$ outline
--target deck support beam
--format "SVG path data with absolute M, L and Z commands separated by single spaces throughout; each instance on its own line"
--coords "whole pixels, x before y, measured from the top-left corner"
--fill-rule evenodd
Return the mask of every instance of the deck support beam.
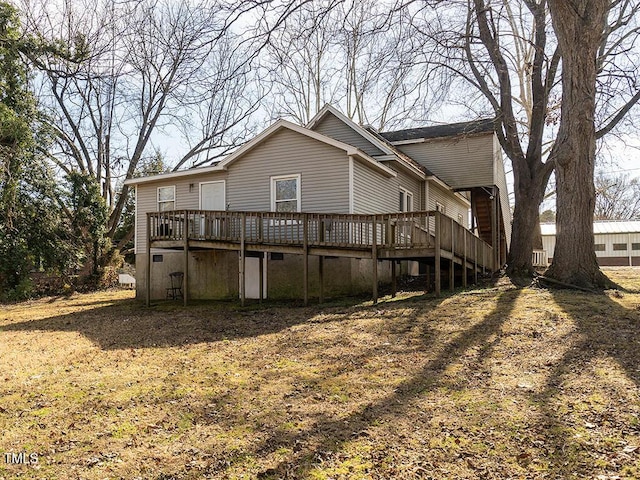
M 189 238 L 187 233 L 185 230 L 184 235 L 184 264 L 183 289 L 183 304 L 186 308 L 187 305 L 189 292 Z
M 239 255 L 240 253 L 239 266 L 240 288 L 240 292 L 241 304 L 244 308 L 245 304 L 246 296 L 245 270 L 245 266 L 246 262 L 245 255 L 246 219 L 244 212 L 241 216 L 241 225 L 240 232 L 241 230 L 240 246 Z
M 392 260 L 391 263 L 392 288 L 391 298 L 395 298 L 397 293 L 397 283 L 396 270 L 397 264 L 396 260 Z
M 324 301 L 324 256 L 319 256 L 318 259 L 319 284 L 319 303 L 323 303 Z
M 454 222 L 453 218 L 450 219 L 451 227 L 451 253 L 452 253 L 449 266 L 449 290 L 453 291 L 455 288 L 455 265 L 454 261 L 455 255 L 455 233 Z
M 378 262 L 377 258 L 378 254 L 377 241 L 377 220 L 375 214 L 372 218 L 372 284 L 372 293 L 373 303 L 376 304 L 378 300 L 378 274 L 377 267 Z
M 262 304 L 264 297 L 264 258 L 266 254 L 265 252 L 259 252 L 259 262 L 258 260 L 259 266 L 259 303 Z
M 148 308 L 150 306 L 151 286 L 151 264 L 152 260 L 150 251 L 151 249 L 151 233 L 150 216 L 151 215 L 147 214 L 147 224 L 146 228 L 147 238 L 146 245 L 147 261 L 145 267 L 146 280 L 145 295 L 145 304 Z
M 467 289 L 467 276 L 468 272 L 467 267 L 467 236 L 466 232 L 467 231 L 463 232 L 463 264 L 462 275 L 463 288 Z
M 441 229 L 441 216 L 440 212 L 436 212 L 435 219 L 435 292 L 437 297 L 439 297 L 441 293 Z
M 309 301 L 309 265 L 308 242 L 308 218 L 307 214 L 304 214 L 303 221 L 303 264 L 304 286 L 304 305 L 307 306 Z

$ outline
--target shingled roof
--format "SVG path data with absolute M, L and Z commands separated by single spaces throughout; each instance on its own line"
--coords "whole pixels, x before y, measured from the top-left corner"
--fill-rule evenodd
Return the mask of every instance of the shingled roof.
M 390 142 L 396 142 L 419 139 L 428 139 L 458 136 L 495 131 L 494 127 L 495 119 L 491 118 L 487 118 L 468 122 L 464 122 L 432 126 L 385 132 L 380 132 L 380 135 Z

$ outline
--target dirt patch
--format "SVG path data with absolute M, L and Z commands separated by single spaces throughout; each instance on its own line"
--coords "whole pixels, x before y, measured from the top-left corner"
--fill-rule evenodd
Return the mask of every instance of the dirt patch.
M 4 366 L 0 391 L 0 478 L 142 478 L 146 479 L 253 478 L 380 478 L 640 478 L 640 270 L 615 268 L 606 272 L 625 289 L 601 295 L 516 287 L 502 280 L 495 288 L 463 290 L 443 299 L 408 292 L 375 305 L 357 301 L 305 308 L 276 305 L 240 307 L 233 303 L 202 303 L 185 308 L 169 301 L 147 309 L 134 300 L 130 291 L 112 291 L 3 306 L 0 312 L 0 357 Z M 13 461 L 37 458 L 37 463 Z

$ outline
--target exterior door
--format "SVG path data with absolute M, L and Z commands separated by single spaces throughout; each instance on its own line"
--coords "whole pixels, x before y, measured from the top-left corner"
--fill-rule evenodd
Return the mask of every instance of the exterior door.
M 248 299 L 260 299 L 260 280 L 259 257 L 246 257 L 245 259 L 245 297 Z M 260 252 L 259 255 L 263 256 L 263 298 L 267 298 L 267 254 Z
M 200 210 L 205 210 L 224 211 L 226 206 L 225 181 L 217 181 L 200 183 Z M 200 221 L 200 229 L 199 234 L 205 237 L 214 236 L 219 234 L 222 226 L 220 224 L 221 220 L 202 215 Z
M 214 210 L 221 211 L 225 210 L 225 180 L 222 181 L 208 182 L 200 184 L 200 210 Z

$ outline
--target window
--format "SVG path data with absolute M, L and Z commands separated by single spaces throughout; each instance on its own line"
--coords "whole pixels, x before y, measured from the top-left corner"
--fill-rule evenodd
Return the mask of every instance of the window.
M 175 209 L 175 186 L 168 186 L 166 187 L 158 187 L 157 192 L 158 210 L 162 212 L 163 211 L 169 211 Z
M 300 175 L 289 175 L 291 176 L 271 177 L 271 187 L 272 211 L 279 212 L 301 212 L 300 189 Z
M 445 205 L 437 201 L 435 202 L 436 210 L 437 211 L 443 214 L 445 213 Z
M 399 212 L 408 212 L 413 211 L 413 193 L 401 188 L 399 191 Z
M 605 244 L 595 244 L 595 251 L 605 251 Z
M 632 243 L 632 250 L 640 250 L 640 243 Z
M 614 243 L 613 246 L 613 250 L 616 251 L 626 251 L 627 249 L 627 244 L 625 243 Z

